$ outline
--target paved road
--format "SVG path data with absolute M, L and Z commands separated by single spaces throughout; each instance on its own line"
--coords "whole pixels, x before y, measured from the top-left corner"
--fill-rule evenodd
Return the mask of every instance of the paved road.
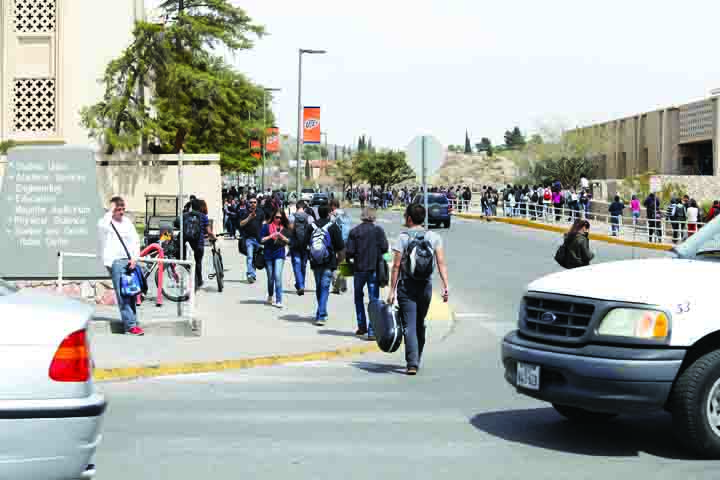
M 460 316 L 455 331 L 445 342 L 429 345 L 424 367 L 419 377 L 409 378 L 402 374 L 402 356 L 375 355 L 347 360 L 104 385 L 111 402 L 105 428 L 105 439 L 97 459 L 102 479 L 152 478 L 193 479 L 258 478 L 262 479 L 475 478 L 524 479 L 633 478 L 642 479 L 710 478 L 719 463 L 693 460 L 674 444 L 669 417 L 661 413 L 635 418 L 622 417 L 603 426 L 579 428 L 563 420 L 547 405 L 519 396 L 503 382 L 499 361 L 499 337 L 513 327 L 517 301 L 528 281 L 557 269 L 551 258 L 558 239 L 552 234 L 481 222 L 458 221 L 450 232 L 442 231 L 449 249 L 452 301 Z M 625 247 L 595 244 L 599 262 L 627 258 L 633 253 Z M 398 215 L 387 215 L 381 223 L 391 233 L 397 232 Z M 640 251 L 637 256 L 658 256 L 656 252 Z M 617 279 L 621 281 L 645 281 L 641 279 Z

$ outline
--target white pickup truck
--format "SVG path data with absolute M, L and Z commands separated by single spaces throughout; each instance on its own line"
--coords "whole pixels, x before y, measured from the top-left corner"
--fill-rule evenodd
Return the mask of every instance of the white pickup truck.
M 720 459 L 720 297 L 720 289 L 713 283 L 720 278 L 720 220 L 716 219 L 686 241 L 665 258 L 612 262 L 552 274 L 530 283 L 520 305 L 518 329 L 508 334 L 502 341 L 502 358 L 506 379 L 520 393 L 552 403 L 558 412 L 571 420 L 584 421 L 603 420 L 622 413 L 639 413 L 661 408 L 671 412 L 675 430 L 682 443 L 702 456 Z

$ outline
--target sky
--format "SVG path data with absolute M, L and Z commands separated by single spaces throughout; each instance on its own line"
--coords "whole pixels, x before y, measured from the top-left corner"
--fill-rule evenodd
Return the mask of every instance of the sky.
M 297 119 L 298 48 L 328 50 L 326 55 L 303 56 L 303 104 L 322 107 L 322 128 L 331 144 L 354 144 L 360 134 L 371 136 L 376 147 L 403 148 L 418 134 L 431 134 L 444 144 L 463 144 L 466 129 L 474 145 L 487 136 L 496 144 L 503 143 L 503 132 L 517 125 L 528 134 L 547 125 L 572 127 L 618 118 L 707 97 L 711 89 L 720 87 L 720 65 L 716 51 L 720 3 L 708 0 L 607 0 L 590 2 L 586 0 L 364 0 L 360 2 L 347 0 L 232 0 L 268 30 L 268 35 L 257 41 L 254 49 L 234 54 L 229 61 L 258 84 L 283 90 L 275 95 L 273 106 L 281 132 L 295 135 Z

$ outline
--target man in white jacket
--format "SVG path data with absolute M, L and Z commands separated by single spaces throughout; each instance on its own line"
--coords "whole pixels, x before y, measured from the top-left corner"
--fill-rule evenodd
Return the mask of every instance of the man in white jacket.
M 101 244 L 101 253 L 104 264 L 111 276 L 126 335 L 143 336 L 144 332 L 138 325 L 135 298 L 121 296 L 121 276 L 128 268 L 133 269 L 140 252 L 140 240 L 134 225 L 130 219 L 125 216 L 125 201 L 120 197 L 112 197 L 110 204 L 110 209 L 98 223 L 98 231 Z

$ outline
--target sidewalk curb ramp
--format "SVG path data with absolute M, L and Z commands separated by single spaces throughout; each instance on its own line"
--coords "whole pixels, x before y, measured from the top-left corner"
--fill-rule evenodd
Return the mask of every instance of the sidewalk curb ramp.
M 484 220 L 535 229 L 560 233 L 565 233 L 569 230 L 569 226 L 565 227 L 545 224 L 523 219 L 496 217 L 489 217 L 479 214 L 457 213 L 455 216 L 466 219 L 479 220 Z M 660 251 L 670 251 L 673 246 L 664 244 L 655 244 L 646 242 L 625 240 L 602 234 L 590 233 L 590 239 L 607 243 L 612 244 L 634 247 Z
M 93 378 L 95 382 L 125 381 L 166 376 L 219 372 L 233 370 L 238 370 L 287 364 L 330 360 L 353 356 L 381 352 L 375 341 L 367 344 L 333 350 L 306 353 L 268 356 L 240 359 L 190 363 L 175 363 L 130 367 L 99 369 L 93 370 Z M 434 295 L 427 317 L 427 322 L 449 322 L 448 332 L 442 337 L 443 341 L 453 330 L 455 315 L 449 305 L 444 303 L 438 296 Z

